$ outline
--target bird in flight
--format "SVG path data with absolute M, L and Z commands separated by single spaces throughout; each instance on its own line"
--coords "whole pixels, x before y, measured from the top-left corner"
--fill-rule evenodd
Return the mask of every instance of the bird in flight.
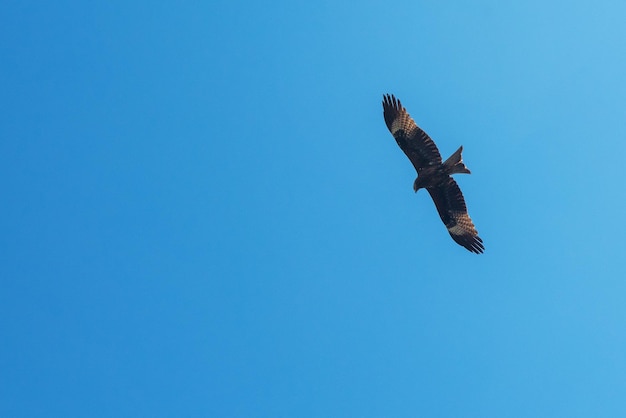
M 470 170 L 464 164 L 462 158 L 462 146 L 444 162 L 437 147 L 431 138 L 415 123 L 399 100 L 392 95 L 383 95 L 383 112 L 385 123 L 399 146 L 409 159 L 417 171 L 417 176 L 412 187 L 416 193 L 421 187 L 427 190 L 434 202 L 440 217 L 454 241 L 474 253 L 479 254 L 484 252 L 484 245 L 468 213 L 463 195 L 458 185 L 451 175 L 458 173 L 470 174 Z

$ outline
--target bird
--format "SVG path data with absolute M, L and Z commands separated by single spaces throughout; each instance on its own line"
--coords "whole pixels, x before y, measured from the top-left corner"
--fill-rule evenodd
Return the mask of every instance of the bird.
M 383 114 L 386 125 L 401 149 L 410 160 L 417 172 L 417 177 L 414 182 L 413 188 L 416 194 L 419 189 L 426 189 L 433 200 L 440 217 L 454 241 L 473 253 L 480 254 L 484 252 L 485 247 L 468 213 L 464 197 L 456 181 L 452 178 L 452 174 L 462 173 L 471 174 L 470 170 L 465 166 L 462 157 L 463 145 L 444 162 L 436 145 L 429 135 L 416 124 L 398 99 L 394 95 L 386 94 L 383 97 Z

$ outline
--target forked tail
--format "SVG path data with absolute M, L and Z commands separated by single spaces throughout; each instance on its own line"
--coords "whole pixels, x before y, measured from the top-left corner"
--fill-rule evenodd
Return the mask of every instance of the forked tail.
M 443 164 L 449 174 L 462 173 L 471 174 L 470 170 L 464 164 L 462 159 L 462 155 L 463 145 L 458 150 L 453 153 Z

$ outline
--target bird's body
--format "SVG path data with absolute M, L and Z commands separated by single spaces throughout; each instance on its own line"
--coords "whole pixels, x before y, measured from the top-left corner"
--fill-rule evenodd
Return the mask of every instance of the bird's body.
M 480 253 L 484 252 L 484 246 L 468 214 L 463 196 L 458 185 L 451 175 L 458 173 L 470 174 L 470 170 L 464 164 L 462 158 L 462 146 L 444 162 L 434 142 L 423 130 L 418 127 L 398 100 L 392 95 L 384 95 L 383 100 L 383 113 L 386 124 L 399 146 L 407 156 L 414 166 L 418 174 L 413 186 L 415 192 L 422 188 L 426 189 L 432 197 L 441 218 L 451 236 L 458 244 L 475 253 Z
M 435 166 L 424 167 L 418 175 L 414 182 L 413 188 L 415 192 L 422 188 L 429 188 L 443 185 L 449 179 L 449 175 L 444 168 L 442 164 Z

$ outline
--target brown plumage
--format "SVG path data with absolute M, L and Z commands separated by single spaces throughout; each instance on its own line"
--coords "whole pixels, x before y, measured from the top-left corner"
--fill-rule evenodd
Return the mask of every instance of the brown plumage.
M 463 195 L 458 185 L 451 175 L 457 173 L 471 174 L 469 170 L 464 164 L 462 158 L 462 146 L 444 162 L 434 142 L 423 130 L 419 128 L 403 107 L 399 100 L 388 94 L 383 96 L 383 112 L 386 125 L 400 147 L 412 163 L 418 174 L 413 186 L 415 192 L 421 188 L 425 188 L 432 198 L 440 216 L 453 240 L 470 251 L 478 254 L 484 251 L 483 242 L 469 216 Z

